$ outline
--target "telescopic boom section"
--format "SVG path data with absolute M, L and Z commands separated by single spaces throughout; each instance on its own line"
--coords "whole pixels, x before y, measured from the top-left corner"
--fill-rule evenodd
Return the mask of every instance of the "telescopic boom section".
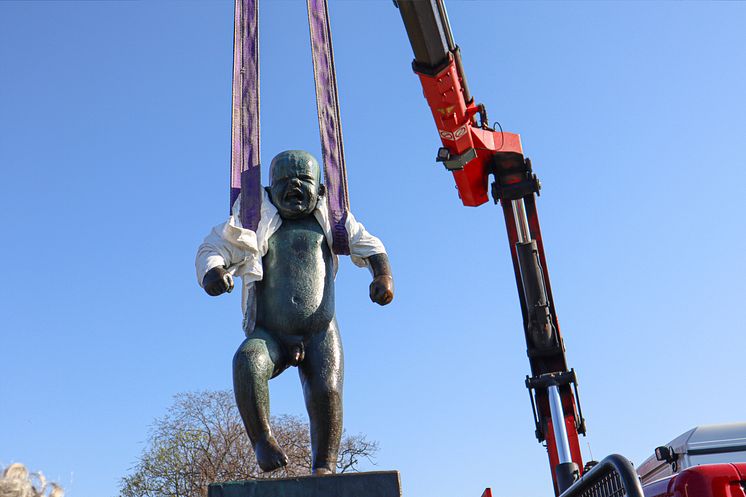
M 489 175 L 494 176 L 491 191 L 494 201 L 502 204 L 522 311 L 531 375 L 526 377 L 526 385 L 529 390 L 538 441 L 546 441 L 556 495 L 562 493 L 582 472 L 582 463 L 578 435 L 586 433 L 577 393 L 577 381 L 574 371 L 567 368 L 563 343 L 555 310 L 535 201 L 540 189 L 540 183 L 531 168 L 530 160 L 524 157 L 519 135 L 495 130 L 488 125 L 485 107 L 474 102 L 466 82 L 458 46 L 454 42 L 443 0 L 394 0 L 401 14 L 414 54 L 413 68 L 420 80 L 443 146 L 439 148 L 436 160 L 452 172 L 463 204 L 467 206 L 478 206 L 488 201 Z

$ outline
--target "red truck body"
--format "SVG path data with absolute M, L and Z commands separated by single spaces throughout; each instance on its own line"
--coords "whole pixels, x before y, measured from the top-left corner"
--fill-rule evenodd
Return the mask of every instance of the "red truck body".
M 655 481 L 642 487 L 646 497 L 746 497 L 746 463 L 727 463 L 723 464 L 716 464 L 704 465 L 686 469 L 675 475 Z

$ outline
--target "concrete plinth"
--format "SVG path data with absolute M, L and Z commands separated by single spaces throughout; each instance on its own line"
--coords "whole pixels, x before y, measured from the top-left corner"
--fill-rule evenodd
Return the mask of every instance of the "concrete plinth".
M 281 479 L 263 480 L 252 480 L 210 484 L 207 497 L 401 497 L 400 479 L 398 471 L 379 471 L 375 472 L 352 473 L 320 476 L 311 476 Z

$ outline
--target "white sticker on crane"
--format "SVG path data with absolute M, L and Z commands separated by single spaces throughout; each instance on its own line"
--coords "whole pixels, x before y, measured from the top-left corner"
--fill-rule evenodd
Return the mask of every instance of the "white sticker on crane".
M 457 129 L 453 133 L 449 131 L 445 130 L 439 130 L 439 134 L 442 139 L 449 140 L 456 140 L 462 137 L 467 134 L 467 129 L 468 131 L 467 125 L 463 125 Z

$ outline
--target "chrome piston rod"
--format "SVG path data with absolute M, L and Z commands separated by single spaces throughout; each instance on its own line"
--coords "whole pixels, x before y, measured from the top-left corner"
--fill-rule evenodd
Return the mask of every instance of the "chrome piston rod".
M 555 385 L 548 386 L 548 394 L 552 421 L 559 462 L 560 464 L 572 462 L 572 459 L 569 444 L 568 436 L 565 423 L 561 399 L 559 391 L 559 386 Z
M 525 205 L 523 199 L 518 199 L 511 201 L 519 243 L 526 243 L 531 240 L 531 236 L 526 213 L 525 210 Z

